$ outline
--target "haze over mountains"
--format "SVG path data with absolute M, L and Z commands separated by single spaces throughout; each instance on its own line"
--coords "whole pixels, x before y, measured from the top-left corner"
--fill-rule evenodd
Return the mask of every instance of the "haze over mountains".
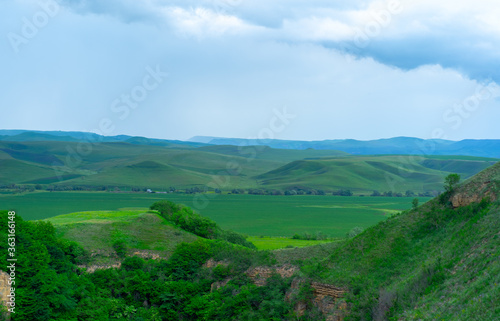
M 493 139 L 469 140 L 456 141 L 437 139 L 424 139 L 408 137 L 398 137 L 365 141 L 350 139 L 324 140 L 322 141 L 303 141 L 289 140 L 267 139 L 262 140 L 258 139 L 225 138 L 202 136 L 195 136 L 188 141 L 193 142 L 197 142 L 216 145 L 235 145 L 240 146 L 259 145 L 263 145 L 275 148 L 288 149 L 327 149 L 343 151 L 352 154 L 366 155 L 381 154 L 401 154 L 424 155 L 460 155 L 486 157 L 500 157 L 500 140 Z
M 301 190 L 305 191 L 318 190 L 329 192 L 345 189 L 364 194 L 377 190 L 404 193 L 409 190 L 417 193 L 441 191 L 444 177 L 450 173 L 457 173 L 467 178 L 495 163 L 500 155 L 499 140 L 465 141 L 457 142 L 398 137 L 390 139 L 369 141 L 341 140 L 313 142 L 272 140 L 268 141 L 256 141 L 237 139 L 200 138 L 187 142 L 127 136 L 101 136 L 96 134 L 79 132 L 49 132 L 14 130 L 1 130 L 0 135 L 0 187 L 12 184 L 40 184 L 47 187 L 54 186 L 61 188 L 85 186 L 115 188 L 148 188 L 166 190 L 172 187 L 179 189 L 194 188 L 231 191 L 235 189 L 256 190 L 258 194 L 273 191 Z

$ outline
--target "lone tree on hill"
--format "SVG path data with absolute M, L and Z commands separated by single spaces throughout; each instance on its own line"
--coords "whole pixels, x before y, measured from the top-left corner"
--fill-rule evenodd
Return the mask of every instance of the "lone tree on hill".
M 418 208 L 419 203 L 419 199 L 418 198 L 414 198 L 412 202 L 412 208 L 414 209 Z
M 444 187 L 446 192 L 451 193 L 459 182 L 460 180 L 460 175 L 458 174 L 449 174 L 445 179 L 445 183 Z

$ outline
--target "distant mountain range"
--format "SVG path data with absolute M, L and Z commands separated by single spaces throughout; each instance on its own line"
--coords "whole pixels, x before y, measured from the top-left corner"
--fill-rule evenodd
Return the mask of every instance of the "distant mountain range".
M 193 148 L 214 145 L 253 146 L 266 146 L 277 149 L 305 150 L 309 149 L 322 150 L 336 150 L 355 155 L 392 155 L 396 154 L 411 155 L 453 155 L 500 158 L 500 139 L 470 139 L 459 141 L 432 139 L 424 139 L 408 137 L 398 137 L 365 141 L 350 139 L 314 141 L 283 140 L 273 139 L 255 139 L 225 138 L 205 136 L 196 136 L 186 141 L 159 139 L 125 135 L 104 136 L 93 133 L 72 131 L 42 131 L 20 130 L 0 130 L 0 141 L 15 141 L 19 142 L 34 141 L 59 141 L 76 142 L 80 141 L 101 142 L 124 142 L 137 145 L 144 145 L 174 147 L 183 147 Z
M 58 141 L 77 142 L 81 141 L 98 142 L 125 142 L 138 145 L 166 146 L 177 145 L 184 145 L 194 147 L 199 147 L 209 145 L 204 143 L 157 139 L 142 137 L 125 135 L 105 136 L 87 132 L 67 131 L 42 131 L 20 130 L 0 130 L 0 141 L 14 141 L 18 142 L 37 141 Z
M 279 140 L 275 139 L 259 140 L 232 138 L 224 138 L 201 136 L 196 136 L 188 140 L 191 142 L 195 142 L 216 145 L 234 145 L 238 146 L 261 145 L 282 149 L 293 149 L 302 150 L 310 148 L 320 150 L 336 150 L 345 152 L 355 155 L 379 155 L 383 154 L 428 155 L 456 155 L 486 157 L 492 157 L 496 158 L 500 157 L 500 140 L 488 139 L 453 141 L 436 139 L 423 139 L 408 137 L 401 137 L 364 141 L 351 139 L 337 140 L 309 141 Z

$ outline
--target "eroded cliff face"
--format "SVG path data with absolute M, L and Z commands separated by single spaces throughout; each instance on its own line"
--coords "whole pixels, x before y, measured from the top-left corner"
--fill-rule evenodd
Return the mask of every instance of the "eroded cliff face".
M 294 273 L 298 271 L 298 268 L 295 266 L 287 264 L 288 265 L 269 267 L 264 266 L 251 268 L 246 271 L 245 274 L 252 279 L 254 283 L 258 286 L 264 286 L 267 280 L 273 273 L 277 273 L 283 278 L 287 278 L 291 277 Z
M 343 321 L 346 312 L 347 304 L 342 299 L 347 290 L 329 284 L 316 282 L 312 282 L 296 277 L 292 282 L 290 290 L 286 293 L 286 300 L 290 302 L 297 298 L 301 287 L 307 283 L 313 290 L 313 297 L 312 301 L 306 302 L 300 299 L 295 306 L 295 311 L 297 315 L 302 316 L 308 307 L 313 306 L 317 307 L 320 312 L 325 316 L 327 321 Z M 249 268 L 245 273 L 254 283 L 257 286 L 264 286 L 269 278 L 274 274 L 278 274 L 283 278 L 289 278 L 299 271 L 299 267 L 289 264 L 284 265 L 268 266 L 260 266 Z M 211 285 L 211 291 L 215 291 L 224 286 L 232 279 L 228 278 L 223 280 L 215 282 Z M 214 268 L 218 265 L 227 265 L 227 262 L 210 259 L 203 266 L 207 268 Z
M 488 198 L 492 201 L 496 201 L 499 196 L 497 185 L 500 185 L 497 181 L 488 181 L 476 186 L 472 185 L 461 187 L 451 198 L 451 203 L 454 208 L 466 206 L 474 202 L 480 202 L 484 198 Z
M 450 199 L 451 203 L 454 208 L 466 206 L 474 202 L 480 202 L 483 198 L 488 198 L 492 201 L 500 200 L 500 162 L 499 162 L 476 175 L 459 186 L 457 188 Z
M 10 294 L 10 285 L 8 284 L 9 278 L 9 274 L 3 271 L 0 271 L 0 305 L 6 309 L 8 308 L 7 301 L 8 303 L 8 297 L 6 296 Z M 10 312 L 6 312 L 1 315 L 0 316 L 2 320 L 10 320 Z
M 347 290 L 329 284 L 316 282 L 312 282 L 296 277 L 292 282 L 291 287 L 286 296 L 286 301 L 291 301 L 298 296 L 301 286 L 308 283 L 313 290 L 313 297 L 312 301 L 306 302 L 300 299 L 295 306 L 295 311 L 297 315 L 302 316 L 308 307 L 313 306 L 317 307 L 320 312 L 325 316 L 327 321 L 343 321 L 346 312 L 347 304 L 342 299 Z M 286 264 L 281 266 L 261 266 L 249 268 L 245 273 L 257 286 L 264 286 L 269 278 L 275 273 L 284 278 L 291 278 L 300 268 L 290 264 Z M 221 281 L 214 282 L 211 286 L 211 290 L 214 291 L 226 285 L 232 279 L 228 278 Z M 219 265 L 227 265 L 227 263 L 220 261 L 209 260 L 204 266 L 208 268 L 213 268 Z
M 295 278 L 292 282 L 291 288 L 286 297 L 288 300 L 292 300 L 298 293 L 301 287 L 307 283 L 310 285 L 313 290 L 313 299 L 309 304 L 317 308 L 325 317 L 327 321 L 342 321 L 346 315 L 347 309 L 347 305 L 343 298 L 346 291 L 345 289 L 329 284 L 317 282 L 310 282 L 300 278 Z M 301 300 L 295 304 L 295 312 L 298 316 L 302 316 L 308 307 L 308 302 Z

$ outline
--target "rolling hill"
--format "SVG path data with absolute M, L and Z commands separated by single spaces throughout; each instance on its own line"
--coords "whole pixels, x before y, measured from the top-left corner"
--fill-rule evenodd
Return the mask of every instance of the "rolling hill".
M 171 186 L 181 187 L 202 186 L 213 180 L 213 175 L 231 176 L 231 186 L 255 186 L 255 181 L 252 177 L 259 174 L 264 170 L 270 170 L 284 164 L 286 161 L 279 161 L 247 158 L 203 151 L 190 148 L 185 148 L 132 144 L 124 142 L 112 143 L 102 143 L 91 145 L 90 152 L 79 153 L 75 152 L 80 148 L 78 142 L 51 142 L 0 142 L 0 161 L 5 164 L 2 168 L 0 184 L 45 184 L 76 185 L 107 185 L 123 187 L 132 187 L 165 188 Z M 239 165 L 237 176 L 231 171 L 228 164 L 234 164 Z
M 374 190 L 400 192 L 411 190 L 415 192 L 441 191 L 443 177 L 454 171 L 466 178 L 494 163 L 497 159 L 471 156 L 441 155 L 414 156 L 406 155 L 352 155 L 343 151 L 323 149 L 302 149 L 303 145 L 288 145 L 283 148 L 274 148 L 262 145 L 252 146 L 218 145 L 153 139 L 123 135 L 108 137 L 90 133 L 72 132 L 0 131 L 5 134 L 0 142 L 0 186 L 6 187 L 15 184 L 66 186 L 116 187 L 125 190 L 133 188 L 164 190 L 174 187 L 178 189 L 197 187 L 203 189 L 207 186 L 227 191 L 238 189 L 282 190 L 291 189 L 319 189 L 331 192 L 340 189 L 349 189 L 359 193 L 370 193 Z M 410 148 L 414 144 L 426 144 L 430 142 L 409 138 L 396 138 L 369 142 L 349 141 L 335 141 L 338 147 L 355 144 L 357 153 L 380 151 L 387 152 Z M 477 143 L 462 141 L 468 147 L 461 150 L 465 153 L 474 147 L 480 154 L 489 149 L 489 154 L 496 154 L 495 141 L 481 141 Z M 445 141 L 431 141 L 442 146 L 450 146 L 456 143 Z
M 467 178 L 490 166 L 495 163 L 494 159 L 450 157 L 446 159 L 430 157 L 410 156 L 351 156 L 342 158 L 331 158 L 308 160 L 298 160 L 256 177 L 261 185 L 271 188 L 281 188 L 296 189 L 304 187 L 320 189 L 343 189 L 348 188 L 356 192 L 370 193 L 374 190 L 403 192 L 407 190 L 418 191 L 441 191 L 444 177 L 450 173 L 459 173 L 463 178 Z
M 110 266 L 121 261 L 116 255 L 113 244 L 118 241 L 124 242 L 125 246 L 129 255 L 135 255 L 153 258 L 168 258 L 173 252 L 178 244 L 185 242 L 195 242 L 198 237 L 175 226 L 156 214 L 145 209 L 141 210 L 135 209 L 125 209 L 120 211 L 79 212 L 56 216 L 46 220 L 53 224 L 57 232 L 57 236 L 70 241 L 78 242 L 85 250 L 89 252 L 92 258 L 88 265 L 101 266 Z

